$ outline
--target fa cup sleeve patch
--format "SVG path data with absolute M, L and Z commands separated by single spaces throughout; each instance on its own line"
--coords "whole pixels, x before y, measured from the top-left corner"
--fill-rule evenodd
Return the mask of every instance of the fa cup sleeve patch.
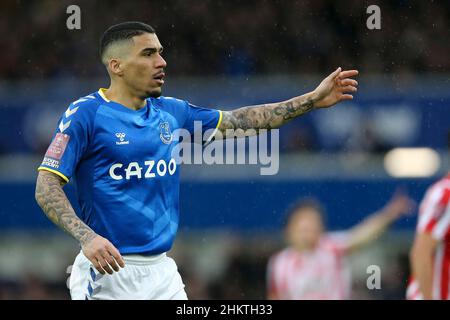
M 61 133 L 57 133 L 55 137 L 49 147 L 45 155 L 45 157 L 50 158 L 57 160 L 61 159 L 64 153 L 70 138 L 70 136 L 66 134 Z

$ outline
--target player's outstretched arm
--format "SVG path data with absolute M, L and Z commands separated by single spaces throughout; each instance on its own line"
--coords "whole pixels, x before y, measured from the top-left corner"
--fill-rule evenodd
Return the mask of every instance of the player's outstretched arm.
M 93 264 L 100 273 L 105 274 L 105 271 L 112 275 L 112 269 L 119 272 L 119 265 L 124 268 L 124 262 L 118 250 L 106 239 L 98 235 L 82 221 L 76 215 L 63 189 L 65 182 L 55 174 L 47 171 L 41 170 L 38 175 L 35 194 L 36 200 L 46 215 L 51 221 L 71 235 L 80 242 L 84 254 Z
M 347 246 L 348 251 L 353 251 L 358 249 L 374 240 L 378 237 L 394 222 L 404 215 L 412 211 L 414 207 L 414 201 L 410 199 L 404 192 L 397 191 L 391 200 L 386 204 L 384 208 L 370 216 L 350 230 L 349 242 Z
M 220 132 L 215 138 L 224 138 L 234 136 L 245 136 L 258 134 L 260 129 L 271 129 L 278 128 L 295 118 L 304 114 L 314 109 L 330 107 L 342 101 L 353 99 L 352 93 L 357 92 L 358 81 L 350 79 L 358 74 L 357 70 L 342 71 L 340 67 L 321 82 L 319 86 L 312 92 L 282 102 L 251 106 L 244 107 L 230 111 L 223 112 L 223 117 L 221 123 L 218 128 Z

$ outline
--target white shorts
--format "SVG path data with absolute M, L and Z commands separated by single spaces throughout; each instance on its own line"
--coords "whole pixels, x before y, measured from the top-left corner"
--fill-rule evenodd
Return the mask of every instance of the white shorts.
M 103 275 L 99 273 L 81 251 L 77 256 L 73 265 L 69 283 L 71 298 L 74 300 L 187 300 L 187 296 L 184 289 L 184 285 L 175 262 L 164 253 L 160 255 L 150 257 L 135 255 L 124 255 L 125 268 L 121 268 L 119 272 L 115 272 L 111 275 L 107 274 Z

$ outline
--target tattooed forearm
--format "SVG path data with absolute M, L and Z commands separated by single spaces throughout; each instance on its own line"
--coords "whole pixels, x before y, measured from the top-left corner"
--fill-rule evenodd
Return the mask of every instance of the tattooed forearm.
M 93 230 L 91 229 L 77 217 L 73 209 L 62 188 L 64 184 L 63 180 L 51 172 L 43 171 L 43 170 L 39 172 L 36 187 L 36 191 L 35 196 L 38 203 L 44 212 L 51 221 L 67 232 L 80 242 L 82 245 L 88 242 L 96 236 Z
M 271 129 L 278 128 L 284 124 L 297 117 L 308 112 L 314 108 L 314 102 L 311 96 L 308 94 L 303 96 L 297 97 L 284 102 L 260 105 L 244 107 L 231 111 L 223 112 L 223 118 L 219 129 L 223 135 L 226 135 L 228 129 L 237 130 L 239 129 L 244 130 L 255 129 L 255 133 L 258 134 L 260 129 Z

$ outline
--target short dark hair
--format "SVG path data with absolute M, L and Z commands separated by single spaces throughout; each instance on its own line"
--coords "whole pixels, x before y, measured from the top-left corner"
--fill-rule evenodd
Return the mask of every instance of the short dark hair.
M 300 210 L 307 209 L 312 209 L 316 211 L 319 215 L 324 223 L 325 223 L 325 209 L 317 199 L 312 197 L 306 197 L 308 198 L 303 198 L 299 199 L 293 203 L 287 208 L 285 216 L 284 223 L 285 227 L 287 227 L 291 220 L 294 214 Z
M 100 48 L 99 50 L 100 58 L 103 58 L 103 55 L 109 45 L 117 41 L 120 41 L 130 39 L 135 36 L 137 36 L 146 33 L 155 33 L 155 29 L 149 25 L 141 22 L 131 21 L 114 25 L 108 28 L 103 34 L 100 40 Z

